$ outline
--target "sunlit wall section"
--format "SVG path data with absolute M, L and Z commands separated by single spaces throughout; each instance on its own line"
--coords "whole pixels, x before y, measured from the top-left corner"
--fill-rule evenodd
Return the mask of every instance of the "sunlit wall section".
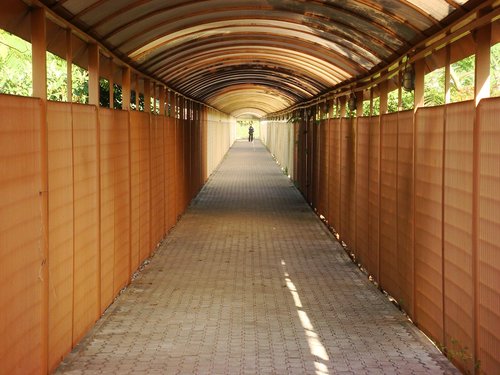
M 207 177 L 211 175 L 217 167 L 235 140 L 236 134 L 235 126 L 236 123 L 234 118 L 211 109 L 207 109 L 207 118 L 206 155 Z
M 280 166 L 284 174 L 293 178 L 294 148 L 294 129 L 293 124 L 284 120 L 279 120 L 275 121 L 260 121 L 260 138 L 272 154 L 276 161 Z

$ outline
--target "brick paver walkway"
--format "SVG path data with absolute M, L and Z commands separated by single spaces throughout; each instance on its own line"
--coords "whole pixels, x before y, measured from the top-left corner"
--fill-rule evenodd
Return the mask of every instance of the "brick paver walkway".
M 360 272 L 304 201 L 293 185 L 282 173 L 267 151 L 259 143 L 237 142 L 173 231 L 142 273 L 118 299 L 88 336 L 62 364 L 57 373 L 82 374 L 413 374 L 457 373 L 454 368 Z

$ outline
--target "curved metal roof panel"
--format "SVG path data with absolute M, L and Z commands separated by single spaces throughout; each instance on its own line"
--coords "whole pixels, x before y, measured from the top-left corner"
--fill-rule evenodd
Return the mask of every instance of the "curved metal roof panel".
M 452 0 L 362 0 L 356 1 L 334 0 L 142 0 L 42 0 L 47 6 L 79 27 L 139 70 L 152 76 L 185 95 L 203 101 L 229 113 L 239 113 L 249 108 L 256 113 L 280 110 L 326 91 L 339 84 L 367 74 L 377 68 L 385 66 L 412 46 L 441 29 L 452 14 L 460 15 L 468 10 L 467 6 L 478 1 Z

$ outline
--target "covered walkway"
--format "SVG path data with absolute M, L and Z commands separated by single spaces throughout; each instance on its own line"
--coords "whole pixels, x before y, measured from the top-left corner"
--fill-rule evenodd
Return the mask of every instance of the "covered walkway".
M 459 373 L 445 358 L 367 278 L 351 261 L 334 237 L 320 221 L 288 178 L 281 171 L 266 149 L 258 142 L 238 141 L 230 150 L 226 157 L 145 268 L 110 308 L 98 324 L 64 361 L 56 373 L 81 374 L 420 374 Z
M 500 0 L 1 0 L 0 17 L 0 375 L 45 375 L 60 371 L 96 373 L 263 373 L 439 373 L 459 371 L 473 375 L 500 375 L 500 44 Z M 253 126 L 258 143 L 241 142 Z M 426 334 L 450 362 L 422 336 Z

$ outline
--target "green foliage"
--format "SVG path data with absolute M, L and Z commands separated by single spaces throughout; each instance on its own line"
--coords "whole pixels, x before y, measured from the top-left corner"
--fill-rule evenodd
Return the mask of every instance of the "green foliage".
M 100 107 L 110 108 L 109 95 L 110 90 L 109 81 L 106 79 L 101 78 L 99 84 L 100 82 L 99 88 L 100 90 L 99 95 Z M 122 109 L 122 87 L 117 84 L 113 84 L 113 109 Z
M 444 66 L 443 68 L 437 69 L 427 74 L 424 78 L 424 106 L 434 106 L 441 105 L 445 103 L 445 92 L 444 87 L 445 75 L 445 71 Z
M 379 97 L 375 97 L 373 98 L 372 111 L 372 116 L 378 115 L 380 112 L 380 99 Z M 370 116 L 370 101 L 366 99 L 363 103 L 363 116 Z
M 443 352 L 450 361 L 458 361 L 468 367 L 473 363 L 474 371 L 475 374 L 481 374 L 481 364 L 479 360 L 473 362 L 474 358 L 470 350 L 467 346 L 463 346 L 457 339 L 451 337 L 450 341 L 450 345 L 447 346 L 441 343 L 437 342 L 436 345 L 442 353 Z M 471 374 L 471 372 L 467 370 L 465 373 L 467 374 Z
M 475 56 L 472 55 L 450 65 L 450 71 L 451 80 L 450 91 L 450 96 L 451 102 L 470 100 L 474 98 L 474 87 L 475 65 Z
M 403 111 L 404 110 L 409 110 L 414 108 L 414 91 L 407 91 L 403 89 L 401 91 L 401 108 L 399 108 L 399 90 L 395 89 L 388 94 L 388 113 L 396 112 L 399 110 Z
M 47 96 L 48 100 L 59 101 L 67 101 L 67 65 L 66 61 L 58 56 L 48 52 L 46 53 L 47 63 Z
M 363 100 L 363 111 L 362 116 L 370 116 L 370 102 L 369 100 L 365 100 L 364 102 Z
M 380 113 L 380 97 L 375 97 L 377 98 L 373 98 L 372 111 L 372 116 L 378 116 Z
M 249 120 L 243 119 L 245 120 L 238 120 L 236 121 L 239 126 L 242 127 L 249 127 L 251 124 L 253 127 L 254 123 L 254 120 Z
M 72 98 L 73 102 L 79 103 L 88 104 L 89 100 L 88 95 L 88 84 L 89 78 L 88 71 L 74 64 L 72 66 Z
M 403 89 L 402 92 L 402 110 L 410 110 L 414 108 L 414 91 L 407 91 Z
M 31 44 L 5 31 L 0 29 L 0 93 L 28 96 L 32 95 L 32 57 Z
M 397 112 L 398 110 L 398 89 L 396 89 L 388 93 L 388 112 L 390 113 Z
M 493 98 L 493 96 L 500 96 L 500 42 L 491 47 L 491 52 L 490 57 L 491 55 L 490 66 L 490 81 L 491 87 L 490 94 Z
M 32 57 L 31 44 L 18 37 L 0 29 L 0 93 L 28 96 L 32 95 Z M 472 55 L 450 65 L 450 72 L 451 77 L 450 92 L 451 102 L 467 100 L 474 98 L 474 84 L 475 56 Z M 65 60 L 47 51 L 47 95 L 49 100 L 67 101 L 67 64 Z M 444 104 L 445 100 L 444 85 L 444 67 L 425 75 L 424 106 L 431 106 Z M 72 64 L 72 102 L 88 103 L 88 84 L 89 76 L 87 70 Z M 500 42 L 491 47 L 491 63 L 490 74 L 491 96 L 500 96 Z M 109 80 L 100 80 L 100 104 L 105 107 L 109 107 Z M 402 90 L 402 110 L 412 109 L 414 104 L 414 92 L 408 92 Z M 394 112 L 398 110 L 398 102 L 397 89 L 388 94 L 388 112 Z M 113 84 L 114 96 L 113 108 L 123 108 L 121 86 Z M 373 98 L 373 106 L 372 115 L 378 115 L 380 107 L 380 97 Z M 132 104 L 132 109 L 144 110 L 144 96 L 140 94 L 137 107 Z M 362 115 L 366 116 L 370 114 L 370 108 L 369 101 L 364 101 Z M 334 105 L 332 118 L 338 118 L 340 114 L 338 106 Z M 351 117 L 355 115 L 355 111 L 346 110 L 346 116 Z M 136 95 L 133 90 L 131 94 L 133 104 Z M 171 116 L 172 108 L 168 107 L 168 112 Z

